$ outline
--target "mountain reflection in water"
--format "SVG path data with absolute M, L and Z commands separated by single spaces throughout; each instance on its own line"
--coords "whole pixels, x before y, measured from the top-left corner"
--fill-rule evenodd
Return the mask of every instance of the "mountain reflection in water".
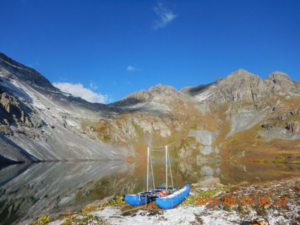
M 73 211 L 80 210 L 93 201 L 111 195 L 124 192 L 127 188 L 132 189 L 134 188 L 133 184 L 127 184 L 125 178 L 132 174 L 134 166 L 120 161 L 110 161 L 106 162 L 98 161 L 96 162 L 82 162 L 74 163 L 70 162 L 48 163 L 20 164 L 12 165 L 5 167 L 0 170 L 0 224 L 14 224 L 19 223 L 23 224 L 28 223 L 40 216 L 41 214 L 57 216 L 61 213 L 69 209 Z M 116 185 L 120 180 L 124 180 L 121 185 Z
M 0 166 L 0 224 L 22 224 L 29 223 L 44 214 L 49 215 L 53 218 L 58 217 L 62 213 L 68 210 L 74 211 L 78 211 L 82 209 L 88 204 L 94 201 L 116 194 L 123 195 L 127 193 L 136 193 L 146 188 L 146 161 L 138 161 L 133 164 L 129 164 L 121 161 L 94 161 L 92 162 L 71 162 L 20 164 L 5 166 Z M 214 161 L 214 163 L 189 161 L 189 162 L 180 161 L 172 164 L 172 168 L 174 181 L 174 186 L 181 186 L 187 183 L 194 183 L 214 177 L 219 177 L 222 184 L 234 184 L 244 181 L 248 181 L 249 183 L 270 181 L 289 176 L 297 176 L 300 172 L 299 166 L 283 164 L 263 164 L 247 163 L 243 164 L 235 162 L 222 162 Z M 155 184 L 158 186 L 165 182 L 165 168 L 162 162 L 154 163 Z

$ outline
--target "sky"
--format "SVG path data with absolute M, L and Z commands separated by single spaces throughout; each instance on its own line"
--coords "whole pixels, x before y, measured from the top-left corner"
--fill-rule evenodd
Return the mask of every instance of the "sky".
M 116 101 L 133 92 L 149 88 L 158 84 L 170 85 L 179 90 L 184 87 L 211 83 L 241 68 L 258 75 L 264 79 L 272 72 L 279 71 L 287 73 L 292 79 L 300 81 L 300 0 L 165 0 L 0 0 L 0 52 L 25 65 L 36 69 L 57 87 L 64 91 L 92 102 L 109 103 Z

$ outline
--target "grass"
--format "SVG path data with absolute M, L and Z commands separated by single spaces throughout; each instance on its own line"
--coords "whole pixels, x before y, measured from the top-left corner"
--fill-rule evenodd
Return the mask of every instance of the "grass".
M 195 124 L 191 126 L 190 129 L 193 130 L 197 130 L 198 128 L 197 124 Z
M 64 225 L 70 225 L 74 224 L 79 225 L 93 224 L 104 225 L 108 225 L 108 223 L 100 217 L 95 216 L 91 215 L 86 216 L 81 218 L 71 217 L 65 217 L 64 219 L 65 221 L 61 224 Z
M 225 192 L 229 190 L 233 186 L 227 185 L 229 186 L 221 187 L 217 187 L 217 188 L 205 191 L 203 191 L 195 195 L 188 196 L 185 200 L 181 205 L 186 205 L 197 206 L 198 201 L 199 203 L 199 198 L 204 198 L 209 199 L 207 198 L 212 198 L 221 192 Z
M 143 130 L 140 126 L 133 122 L 131 122 L 135 129 L 139 137 L 142 137 L 143 135 Z
M 111 206 L 120 205 L 124 205 L 126 203 L 123 197 L 124 196 L 116 195 L 114 198 L 109 201 L 108 201 L 107 205 Z
M 31 225 L 45 225 L 49 223 L 50 221 L 50 217 L 47 215 L 42 215 L 38 220 L 31 223 Z
M 291 140 L 273 139 L 267 143 L 257 132 L 264 129 L 258 124 L 248 130 L 242 131 L 238 133 L 231 136 L 223 141 L 223 144 L 220 150 L 222 158 L 228 158 L 232 160 L 243 160 L 247 159 L 249 161 L 264 162 L 264 161 L 280 163 L 286 163 L 290 161 L 297 162 L 300 158 L 295 157 L 296 155 L 300 155 L 298 151 L 299 147 L 297 147 L 298 140 Z M 241 158 L 242 153 L 244 150 L 245 156 Z
M 111 125 L 107 120 L 101 119 L 98 121 L 83 120 L 81 124 L 82 129 L 91 137 L 94 137 L 90 134 L 92 133 L 94 133 L 104 142 L 111 142 L 111 138 L 110 131 L 112 126 Z
M 93 211 L 98 207 L 93 205 L 89 205 L 85 207 L 82 211 L 83 214 L 88 214 L 88 213 Z

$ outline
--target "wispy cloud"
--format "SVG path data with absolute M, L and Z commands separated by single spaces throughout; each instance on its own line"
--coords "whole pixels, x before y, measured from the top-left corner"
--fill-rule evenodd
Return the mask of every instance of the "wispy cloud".
M 90 87 L 93 91 L 94 90 L 98 89 L 98 84 L 97 86 L 95 82 L 90 82 Z
M 110 99 L 109 96 L 100 94 L 101 93 L 96 93 L 89 89 L 84 87 L 81 83 L 75 84 L 63 82 L 56 82 L 58 83 L 53 83 L 53 85 L 62 91 L 68 93 L 72 94 L 73 96 L 80 97 L 85 100 L 89 102 L 96 103 L 106 103 L 111 100 Z
M 140 69 L 132 66 L 128 66 L 127 68 L 128 69 L 126 70 L 131 72 L 140 70 Z
M 162 2 L 158 1 L 157 5 L 158 6 L 154 7 L 154 12 L 156 13 L 159 18 L 159 19 L 156 23 L 153 28 L 156 30 L 160 28 L 164 28 L 165 27 L 177 17 L 179 15 L 177 15 L 171 11 L 173 10 L 168 9 L 164 6 Z

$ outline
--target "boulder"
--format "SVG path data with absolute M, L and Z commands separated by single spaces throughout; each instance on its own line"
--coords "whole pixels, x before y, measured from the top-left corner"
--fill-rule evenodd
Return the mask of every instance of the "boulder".
M 300 121 L 295 121 L 287 123 L 287 129 L 292 132 L 294 133 L 299 132 L 300 132 Z
M 267 129 L 268 130 L 269 130 L 275 126 L 277 124 L 273 123 L 266 123 L 261 125 L 262 127 Z
M 8 136 L 12 136 L 13 134 L 12 130 L 7 126 L 0 126 L 0 133 Z
M 223 186 L 222 184 L 221 186 L 220 179 L 218 178 L 212 178 L 205 180 L 198 183 L 194 183 L 190 186 L 195 187 L 208 187 Z

